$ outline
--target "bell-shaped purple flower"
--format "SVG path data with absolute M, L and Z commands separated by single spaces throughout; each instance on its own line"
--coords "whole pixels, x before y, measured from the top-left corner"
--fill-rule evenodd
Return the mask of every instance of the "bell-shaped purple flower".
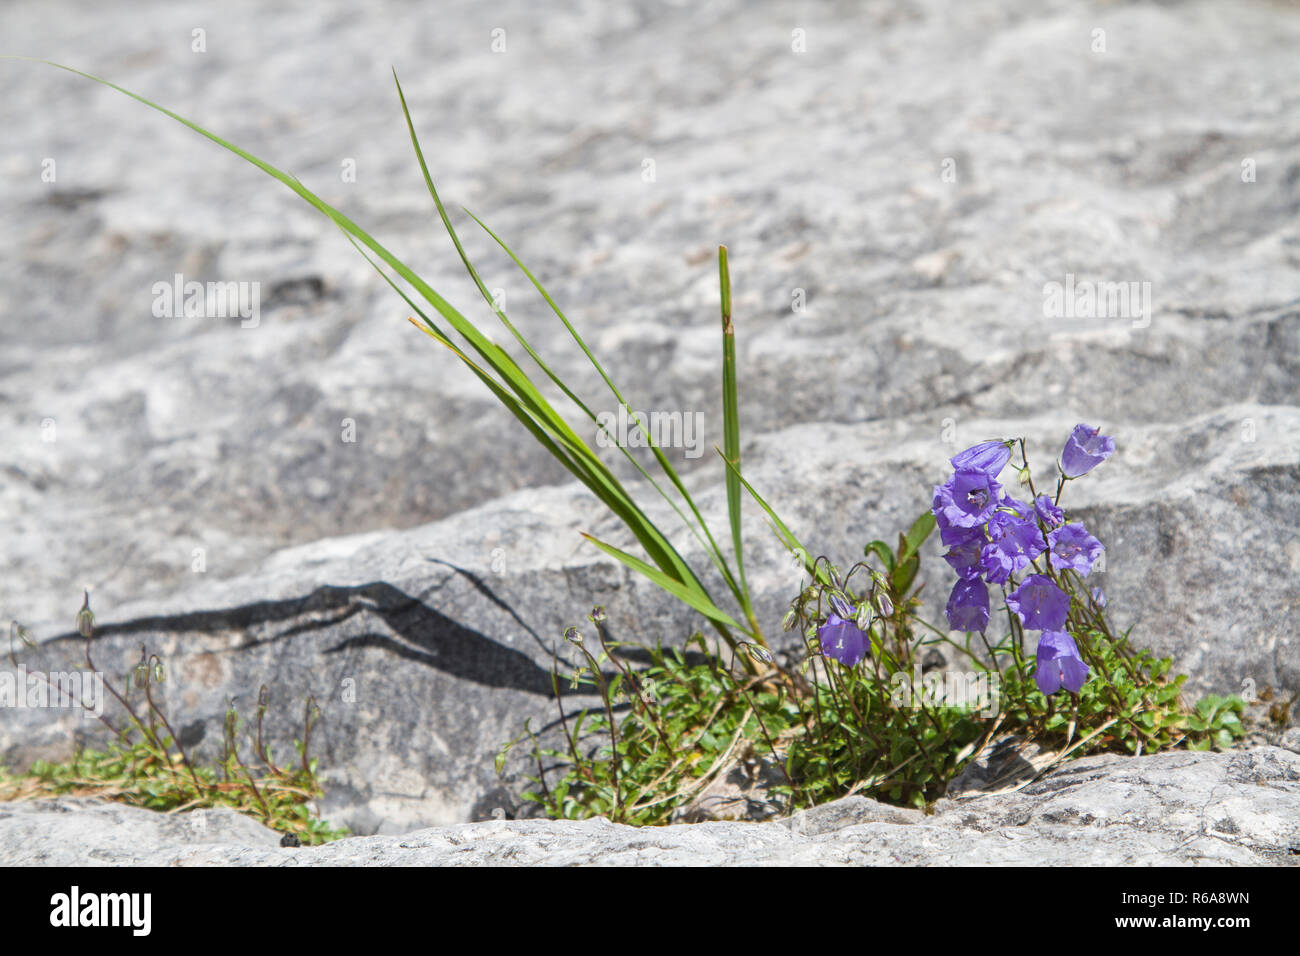
M 1064 514 L 1061 508 L 1055 505 L 1047 494 L 1042 494 L 1035 499 L 1034 506 L 1035 513 L 1045 526 L 1050 529 L 1061 527 L 1064 523 Z
M 1094 563 L 1105 550 L 1099 540 L 1089 534 L 1081 523 L 1070 523 L 1049 533 L 1050 559 L 1052 567 L 1057 570 L 1071 568 L 1083 576 L 1088 576 Z
M 1012 574 L 1022 571 L 1047 547 L 1040 530 L 1035 523 L 1008 512 L 1000 511 L 992 516 L 987 525 L 988 542 L 982 548 L 979 565 L 989 583 L 1004 584 Z
M 1070 605 L 1069 597 L 1049 578 L 1044 575 L 1029 575 L 1007 599 L 1007 606 L 1019 616 L 1024 627 L 1033 630 L 1058 631 L 1064 628 Z
M 955 527 L 971 528 L 984 524 L 997 507 L 1002 487 L 987 472 L 964 468 L 957 470 L 947 483 L 935 488 L 932 510 L 938 520 L 940 528 Z
M 984 632 L 989 622 L 990 612 L 988 589 L 984 582 L 978 578 L 958 579 L 952 591 L 946 609 L 946 614 L 951 630 Z
M 1081 659 L 1076 643 L 1067 631 L 1045 631 L 1041 634 L 1036 653 L 1036 662 L 1034 678 L 1039 689 L 1046 695 L 1051 695 L 1063 687 L 1070 692 L 1077 694 L 1087 679 L 1090 669 Z
M 865 657 L 870 646 L 870 637 L 851 620 L 847 620 L 832 612 L 827 615 L 826 622 L 818 628 L 818 638 L 822 654 L 848 667 L 855 666 Z
M 949 546 L 949 550 L 944 554 L 944 558 L 963 580 L 978 577 L 982 570 L 979 563 L 982 550 L 987 542 L 987 538 L 983 529 L 979 527 L 968 528 L 950 527 L 942 530 L 940 534 L 942 543 Z
M 985 472 L 995 479 L 1011 458 L 1011 449 L 1005 441 L 992 440 L 980 443 L 967 449 L 950 459 L 950 463 L 955 470 L 970 469 Z
M 1075 478 L 1087 473 L 1114 453 L 1116 445 L 1113 438 L 1101 435 L 1099 429 L 1091 428 L 1085 424 L 1078 424 L 1067 441 L 1061 456 L 1061 472 L 1068 478 Z

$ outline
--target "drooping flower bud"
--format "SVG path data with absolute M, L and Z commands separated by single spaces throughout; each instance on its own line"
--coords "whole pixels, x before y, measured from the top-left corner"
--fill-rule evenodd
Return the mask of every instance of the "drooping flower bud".
M 854 622 L 859 629 L 865 631 L 869 630 L 872 619 L 872 611 L 871 606 L 868 602 L 863 602 L 858 609 L 856 617 Z
M 77 615 L 76 622 L 76 627 L 79 634 L 85 638 L 89 638 L 93 635 L 94 623 L 94 615 L 89 606 L 88 590 L 83 593 L 83 604 Z
M 564 635 L 565 640 L 576 645 L 581 645 L 583 641 L 580 631 L 576 626 L 570 626 L 565 630 Z
M 827 592 L 828 601 L 833 612 L 839 617 L 846 620 L 851 619 L 855 616 L 856 611 L 847 601 L 844 596 L 834 590 Z
M 887 618 L 892 616 L 894 612 L 894 606 L 887 594 L 883 591 L 878 591 L 876 595 L 876 604 L 879 611 L 882 616 Z
M 15 620 L 11 622 L 11 626 L 10 631 L 11 639 L 16 636 L 20 642 L 29 647 L 35 647 L 35 643 L 30 636 L 28 629 Z

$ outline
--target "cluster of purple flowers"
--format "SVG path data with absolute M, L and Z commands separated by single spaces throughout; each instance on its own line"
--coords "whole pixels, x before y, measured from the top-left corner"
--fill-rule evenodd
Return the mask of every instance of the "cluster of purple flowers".
M 959 575 L 945 610 L 952 630 L 984 632 L 990 620 L 989 584 L 1013 588 L 1005 600 L 1009 609 L 1017 614 L 1026 629 L 1041 631 L 1036 657 L 1035 681 L 1046 695 L 1063 688 L 1077 694 L 1089 671 L 1066 627 L 1070 598 L 1038 564 L 1043 555 L 1053 571 L 1070 569 L 1086 577 L 1105 548 L 1079 523 L 1068 523 L 1056 500 L 1042 493 L 1030 504 L 1006 494 L 996 478 L 1010 461 L 1012 441 L 989 441 L 973 446 L 949 460 L 955 472 L 945 484 L 936 487 L 932 506 L 949 563 Z M 1074 429 L 1061 455 L 1060 469 L 1068 480 L 1085 474 L 1115 452 L 1114 440 L 1081 423 Z

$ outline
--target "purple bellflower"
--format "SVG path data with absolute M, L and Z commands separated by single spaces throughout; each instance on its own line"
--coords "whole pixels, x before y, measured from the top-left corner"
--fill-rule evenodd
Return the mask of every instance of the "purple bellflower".
M 969 469 L 986 472 L 991 478 L 996 478 L 1011 458 L 1011 450 L 1005 441 L 992 440 L 980 443 L 967 449 L 950 459 L 950 463 L 955 470 Z
M 969 528 L 983 525 L 996 509 L 1002 488 L 989 473 L 975 469 L 964 468 L 957 470 L 947 483 L 935 488 L 932 510 L 936 516 L 940 528 L 957 527 Z
M 1025 578 L 1021 584 L 1007 599 L 1007 606 L 1019 616 L 1024 627 L 1031 630 L 1058 631 L 1064 628 L 1068 614 L 1070 602 L 1069 597 L 1050 579 L 1044 575 L 1030 575 Z
M 968 579 L 978 577 L 981 571 L 979 564 L 981 553 L 988 540 L 984 530 L 979 527 L 968 528 L 950 527 L 942 530 L 940 534 L 942 543 L 950 547 L 944 555 L 945 560 L 949 563 L 961 578 Z
M 1034 508 L 1038 517 L 1047 528 L 1052 529 L 1061 527 L 1064 523 L 1064 512 L 1054 504 L 1048 495 L 1042 494 L 1035 499 Z
M 1061 456 L 1061 472 L 1068 478 L 1076 478 L 1085 474 L 1109 457 L 1115 450 L 1115 442 L 1113 438 L 1101 435 L 1099 429 L 1091 428 L 1085 424 L 1079 424 L 1075 428 L 1066 443 Z
M 986 584 L 977 577 L 970 579 L 958 579 L 952 591 L 946 609 L 946 614 L 951 630 L 984 632 L 988 625 L 990 614 L 989 596 Z
M 1000 510 L 990 518 L 987 527 L 988 541 L 982 548 L 979 565 L 988 582 L 998 584 L 1005 583 L 1012 574 L 1022 571 L 1047 547 L 1036 523 Z
M 1088 665 L 1082 661 L 1076 643 L 1065 630 L 1042 632 L 1037 649 L 1034 679 L 1039 689 L 1046 695 L 1051 695 L 1063 687 L 1071 693 L 1077 694 L 1087 679 L 1090 669 Z
M 1071 568 L 1082 576 L 1087 576 L 1095 562 L 1105 550 L 1099 540 L 1089 534 L 1082 523 L 1070 523 L 1049 533 L 1050 559 L 1052 567 L 1057 570 Z
M 826 622 L 818 628 L 818 638 L 822 654 L 848 667 L 855 666 L 865 657 L 870 646 L 870 638 L 851 618 L 846 620 L 832 611 L 827 616 Z

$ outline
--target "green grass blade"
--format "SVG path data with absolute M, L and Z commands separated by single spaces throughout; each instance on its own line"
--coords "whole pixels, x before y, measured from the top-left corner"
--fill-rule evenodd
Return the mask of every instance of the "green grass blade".
M 440 218 L 465 268 L 485 301 L 507 329 L 549 379 L 594 423 L 599 424 L 596 414 L 552 369 L 526 338 L 509 319 L 507 314 L 497 303 L 465 249 L 438 193 L 422 149 L 404 93 L 394 70 L 394 78 L 411 142 L 427 188 Z M 688 520 L 677 503 L 673 500 L 627 448 L 619 444 L 619 450 L 633 466 L 670 505 L 709 554 L 731 590 L 740 599 L 742 592 L 737 589 L 728 566 L 717 559 L 717 546 L 705 525 L 705 538 Z M 676 478 L 675 473 L 651 436 L 642 429 L 650 446 L 655 450 L 669 478 Z M 689 496 L 679 487 L 689 504 Z
M 358 251 L 385 280 L 426 323 L 423 327 L 411 320 L 414 325 L 454 353 L 515 416 L 530 432 L 539 443 L 591 490 L 635 532 L 634 522 L 620 513 L 618 503 L 607 500 L 606 491 L 583 465 L 582 461 L 569 455 L 546 430 L 546 425 L 532 416 L 519 401 L 468 356 L 433 323 L 408 296 L 354 240 Z M 689 594 L 691 599 L 681 598 L 692 607 L 706 606 L 717 610 L 706 590 L 693 580 L 687 583 L 677 582 L 677 587 L 670 591 L 676 595 Z M 650 567 L 640 561 L 635 567 Z M 714 615 L 711 619 L 719 624 L 721 620 Z M 730 639 L 729 635 L 723 632 L 724 637 Z
M 708 600 L 700 597 L 698 593 L 684 586 L 637 558 L 584 532 L 583 537 L 604 551 L 647 578 L 672 595 L 701 613 L 712 621 L 748 635 L 747 629 Z
M 315 194 L 292 175 L 251 154 L 216 134 L 144 97 L 98 76 L 50 61 L 38 61 L 91 80 L 113 89 L 175 120 L 245 160 L 288 187 L 388 265 L 434 307 L 523 401 L 533 414 L 548 421 L 556 431 L 566 435 L 572 444 L 585 449 L 585 444 L 550 406 L 507 352 L 484 335 L 410 268 L 353 221 Z M 664 539 L 657 546 L 662 558 L 679 572 L 689 570 Z M 596 458 L 588 447 L 585 456 Z
M 449 236 L 465 268 L 485 301 L 508 330 L 538 366 L 559 389 L 593 421 L 597 418 L 584 402 L 559 378 L 509 319 L 504 310 L 500 308 L 465 250 L 440 198 L 422 150 L 402 87 L 394 70 L 394 78 L 411 142 L 427 188 L 443 225 Z
M 777 537 L 789 550 L 799 555 L 804 562 L 806 570 L 819 581 L 828 586 L 831 584 L 826 571 L 820 567 L 814 569 L 812 556 L 795 535 L 761 496 L 734 466 L 727 462 L 728 468 L 735 473 L 743 487 L 766 514 Z M 727 461 L 726 457 L 721 450 L 715 447 L 715 451 Z
M 557 316 L 621 405 L 631 412 L 632 407 L 617 387 L 585 341 L 544 286 L 505 242 L 472 211 L 465 209 L 466 213 L 496 242 L 528 279 Z M 739 603 L 744 604 L 742 590 L 709 527 L 677 472 L 653 438 L 643 431 L 648 444 L 661 468 L 687 505 L 707 541 L 706 550 Z M 656 488 L 681 515 L 680 510 L 656 483 Z
M 724 434 L 724 454 L 729 466 L 725 471 L 729 521 L 731 529 L 743 609 L 753 625 L 754 618 L 744 571 L 741 517 L 741 489 L 739 477 L 740 457 L 740 432 L 734 327 L 732 319 L 730 278 L 727 250 L 725 246 L 719 246 L 718 256 L 723 344 L 723 374 L 722 387 Z

